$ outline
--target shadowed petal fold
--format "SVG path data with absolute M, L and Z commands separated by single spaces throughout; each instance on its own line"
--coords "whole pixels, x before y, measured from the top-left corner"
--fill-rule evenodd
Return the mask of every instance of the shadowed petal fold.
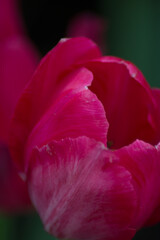
M 94 79 L 90 88 L 96 95 L 100 100 L 105 108 L 106 114 L 107 119 L 109 123 L 108 140 L 111 144 L 111 148 L 115 149 L 127 145 L 131 143 L 136 139 L 140 139 L 150 143 L 155 144 L 155 136 L 156 132 L 154 114 L 152 114 L 153 110 L 155 106 L 155 100 L 152 94 L 151 89 L 148 84 L 145 80 L 142 74 L 133 64 L 118 58 L 114 57 L 103 57 L 96 60 L 89 61 L 87 64 L 83 64 L 93 73 Z
M 84 38 L 75 38 L 71 39 L 62 39 L 56 47 L 46 55 L 34 75 L 32 80 L 28 86 L 25 90 L 17 106 L 15 113 L 14 119 L 12 125 L 12 131 L 10 135 L 11 137 L 10 141 L 11 149 L 15 148 L 16 150 L 12 151 L 12 154 L 19 168 L 23 169 L 23 162 L 22 164 L 24 146 L 30 132 L 34 126 L 40 119 L 46 110 L 50 107 L 54 100 L 58 97 L 57 95 L 63 93 L 63 89 L 68 85 L 68 81 L 63 82 L 63 79 L 67 79 L 65 77 L 69 72 L 74 70 L 74 64 L 76 64 L 80 61 L 95 58 L 101 56 L 100 52 L 98 48 L 93 42 L 88 39 Z M 69 88 L 75 88 L 74 82 Z M 79 83 L 80 89 L 83 83 Z M 79 87 L 76 85 L 77 89 Z
M 29 162 L 30 154 L 35 146 L 42 146 L 53 139 L 58 140 L 68 137 L 75 138 L 79 136 L 87 136 L 103 143 L 106 144 L 107 140 L 107 136 L 108 124 L 107 120 L 105 116 L 105 112 L 101 103 L 93 93 L 90 90 L 86 89 L 85 90 L 78 92 L 72 90 L 68 92 L 64 95 L 55 103 L 38 123 L 30 134 L 26 148 L 25 156 L 26 162 L 26 171 Z
M 160 201 L 160 195 L 159 186 L 157 190 L 157 188 L 160 184 L 160 148 L 151 145 L 142 141 L 137 140 L 132 144 L 130 145 L 115 151 L 115 153 L 120 160 L 120 164 L 126 168 L 131 174 L 133 179 L 133 183 L 136 193 L 137 191 L 138 203 L 138 207 L 134 217 L 132 225 L 138 229 L 144 225 L 149 219 L 154 211 L 159 207 Z M 153 218 L 152 221 L 154 220 L 155 222 L 158 220 Z

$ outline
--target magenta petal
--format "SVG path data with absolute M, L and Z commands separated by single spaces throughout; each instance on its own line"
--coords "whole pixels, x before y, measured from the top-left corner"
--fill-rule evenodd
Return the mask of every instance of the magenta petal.
M 158 205 L 153 212 L 149 219 L 146 223 L 146 225 L 152 225 L 160 222 L 160 196 L 159 198 L 159 204 Z M 160 142 L 156 147 L 157 150 L 159 154 L 159 159 L 160 157 Z M 155 187 L 158 186 L 157 182 L 155 186 Z M 157 94 L 158 92 L 156 88 Z
M 114 57 L 102 57 L 102 58 L 88 62 L 87 64 L 83 64 L 92 72 L 94 76 L 94 80 L 90 89 L 95 93 L 100 100 L 104 106 L 109 124 L 108 140 L 112 143 L 112 148 L 118 148 L 129 144 L 135 140 L 140 139 L 154 144 L 155 134 L 155 120 L 152 111 L 154 107 L 155 101 L 151 90 L 149 86 L 145 80 L 141 72 L 132 64 L 121 59 Z
M 26 154 L 27 154 L 26 158 L 28 163 L 30 157 L 30 153 L 35 146 L 42 146 L 53 139 L 55 140 L 59 140 L 64 138 L 69 137 L 75 138 L 79 136 L 87 136 L 103 143 L 106 144 L 107 138 L 108 123 L 106 119 L 105 114 L 103 107 L 101 103 L 93 93 L 86 89 L 86 90 L 76 93 L 73 91 L 71 91 L 62 97 L 50 109 L 39 122 L 33 130 L 30 135 L 28 140 L 28 144 L 26 147 Z
M 134 189 L 131 182 L 132 178 L 129 172 L 122 166 L 120 166 L 115 155 L 111 151 L 107 151 L 103 144 L 87 138 L 88 137 L 80 137 L 75 139 L 67 139 L 56 142 L 55 140 L 41 148 L 34 149 L 28 177 L 29 190 L 32 201 L 38 211 L 47 231 L 59 238 L 71 239 L 96 240 L 112 239 L 119 240 L 127 240 L 131 239 L 136 229 L 128 227 L 134 215 L 136 207 L 136 198 Z
M 66 79 L 66 75 L 68 75 L 70 71 L 74 71 L 74 65 L 80 61 L 89 59 L 100 56 L 99 50 L 93 42 L 88 39 L 84 38 L 76 38 L 74 39 L 62 39 L 59 43 L 53 50 L 49 52 L 47 56 L 43 59 L 32 80 L 26 89 L 19 102 L 17 106 L 14 119 L 12 124 L 11 141 L 11 149 L 16 148 L 12 152 L 12 154 L 19 168 L 23 169 L 23 162 L 22 164 L 24 146 L 30 132 L 36 124 L 40 119 L 44 113 L 53 103 L 54 99 L 58 97 L 57 94 L 62 94 L 66 87 L 70 83 Z M 70 88 L 72 89 L 77 88 L 81 89 L 84 84 L 82 81 L 76 84 L 72 82 Z M 65 82 L 62 80 L 65 79 Z
M 114 152 L 120 160 L 120 163 L 132 174 L 133 182 L 132 182 L 137 193 L 138 199 L 138 206 L 132 226 L 139 228 L 143 226 L 149 219 L 154 211 L 160 206 L 160 190 L 158 186 L 160 185 L 160 148 L 152 146 L 142 141 L 137 141 L 130 145 Z M 155 215 L 155 217 L 155 223 L 157 220 Z
M 31 198 L 36 208 L 39 213 L 47 231 L 59 238 L 84 239 L 131 239 L 136 230 L 149 223 L 154 223 L 159 220 L 158 216 L 155 212 L 159 209 L 160 199 L 160 190 L 156 187 L 160 182 L 160 144 L 155 147 L 142 141 L 137 141 L 130 145 L 115 151 L 107 150 L 102 143 L 99 143 L 85 137 L 80 137 L 75 139 L 66 139 L 58 142 L 54 141 L 45 145 L 41 148 L 36 148 L 31 159 L 28 183 Z

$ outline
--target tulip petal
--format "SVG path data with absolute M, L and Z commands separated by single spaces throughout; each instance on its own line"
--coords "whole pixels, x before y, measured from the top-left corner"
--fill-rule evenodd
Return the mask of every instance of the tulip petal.
M 88 62 L 89 63 L 83 64 L 94 74 L 94 80 L 90 88 L 97 96 L 100 100 L 104 106 L 109 124 L 108 141 L 112 144 L 111 148 L 119 148 L 123 146 L 127 145 L 131 143 L 135 140 L 140 139 L 150 143 L 155 144 L 154 140 L 156 132 L 155 125 L 155 120 L 152 114 L 151 114 L 155 104 L 155 100 L 152 94 L 152 92 L 149 86 L 145 80 L 141 72 L 132 64 L 121 59 L 114 57 L 102 57 L 102 58 Z
M 15 161 L 20 169 L 23 170 L 23 161 L 22 163 L 24 146 L 30 132 L 36 124 L 40 119 L 44 113 L 58 96 L 57 95 L 63 93 L 63 89 L 67 86 L 68 82 L 63 82 L 63 80 L 70 70 L 75 70 L 73 65 L 83 60 L 91 59 L 95 57 L 99 57 L 100 55 L 99 49 L 97 47 L 93 42 L 88 39 L 84 38 L 74 38 L 72 39 L 62 39 L 57 46 L 44 57 L 32 80 L 24 92 L 17 106 L 14 117 L 10 137 L 11 135 L 10 143 L 12 151 L 12 156 L 14 157 Z M 79 83 L 79 89 L 83 84 L 84 83 Z M 74 83 L 71 87 L 71 88 L 75 88 Z M 76 86 L 78 89 L 78 84 Z
M 146 226 L 155 224 L 160 222 L 160 196 L 159 198 L 159 204 L 158 205 L 153 212 L 149 219 L 146 223 Z M 160 142 L 156 147 L 156 148 L 159 153 L 159 157 L 160 155 Z M 156 182 L 155 186 L 158 186 L 158 183 Z M 160 160 L 160 157 L 159 158 Z
M 58 141 L 53 141 L 45 145 L 41 148 L 36 148 L 33 152 L 28 175 L 29 192 L 33 203 L 38 211 L 47 231 L 59 238 L 71 239 L 102 240 L 106 239 L 111 240 L 127 240 L 132 238 L 135 232 L 135 228 L 130 228 L 129 225 L 133 217 L 137 202 L 135 192 L 131 182 L 132 178 L 130 174 L 124 167 L 119 165 L 116 157 L 112 151 L 108 151 L 102 143 L 90 139 L 86 137 L 81 137 L 74 139 L 66 139 Z
M 120 164 L 126 168 L 132 175 L 133 180 L 133 184 L 139 198 L 137 212 L 135 213 L 135 217 L 133 221 L 132 226 L 133 226 L 139 229 L 141 227 L 148 221 L 152 214 L 157 208 L 160 204 L 160 191 L 159 187 L 160 181 L 160 147 L 155 147 L 142 141 L 137 140 L 132 144 L 126 147 L 119 149 L 115 151 L 116 156 L 120 159 Z M 155 223 L 157 220 L 155 218 Z
M 86 89 L 77 93 L 74 91 L 70 91 L 65 95 L 58 100 L 49 110 L 39 122 L 30 134 L 26 148 L 25 156 L 26 162 L 26 169 L 27 171 L 28 162 L 30 158 L 30 154 L 35 146 L 39 147 L 52 140 L 59 140 L 64 138 L 69 137 L 75 138 L 79 136 L 87 136 L 103 143 L 106 144 L 107 140 L 108 123 L 106 119 L 104 110 L 102 104 L 92 92 Z

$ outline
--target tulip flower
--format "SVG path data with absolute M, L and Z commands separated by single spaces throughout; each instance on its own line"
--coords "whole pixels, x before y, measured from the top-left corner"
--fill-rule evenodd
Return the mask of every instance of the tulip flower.
M 46 231 L 60 239 L 95 240 L 131 240 L 137 230 L 150 223 L 155 223 L 159 221 L 160 197 L 160 111 L 159 107 L 160 99 L 160 89 L 152 90 L 139 69 L 130 62 L 114 57 L 102 56 L 96 44 L 87 38 L 80 37 L 69 39 L 63 39 L 44 57 L 28 85 L 25 89 L 18 102 L 11 125 L 10 136 L 10 147 L 13 158 L 20 172 L 26 179 L 31 199 L 45 227 Z
M 9 212 L 14 212 L 21 211 L 27 208 L 30 204 L 30 202 L 27 190 L 27 185 L 21 179 L 18 175 L 15 167 L 11 159 L 7 145 L 8 145 L 8 134 L 10 121 L 17 101 L 25 85 L 30 78 L 37 65 L 38 59 L 36 51 L 29 41 L 23 30 L 21 18 L 18 13 L 16 2 L 15 0 L 0 0 L 0 87 L 0 134 L 0 174 L 1 184 L 0 188 L 1 192 L 0 199 L 0 211 Z

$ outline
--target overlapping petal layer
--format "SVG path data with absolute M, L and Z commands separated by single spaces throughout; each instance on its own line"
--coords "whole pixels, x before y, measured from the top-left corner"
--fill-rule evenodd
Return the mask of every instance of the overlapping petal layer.
M 157 130 L 156 126 L 155 117 L 153 113 L 155 108 L 155 100 L 151 90 L 149 86 L 145 80 L 141 72 L 131 63 L 125 61 L 121 59 L 114 57 L 103 57 L 97 60 L 93 60 L 84 65 L 93 73 L 94 79 L 92 86 L 90 88 L 97 96 L 101 101 L 104 107 L 106 112 L 106 116 L 109 123 L 108 141 L 111 148 L 118 148 L 127 145 L 132 142 L 136 139 L 140 139 L 153 144 L 157 143 L 157 139 L 155 139 L 156 132 Z
M 160 202 L 160 152 L 159 145 L 154 146 L 160 139 L 159 129 L 160 115 L 158 110 L 159 100 L 159 92 L 153 92 L 145 80 L 142 74 L 132 63 L 113 57 L 101 57 L 99 50 L 90 40 L 82 38 L 60 40 L 58 45 L 43 59 L 32 80 L 26 88 L 18 103 L 12 124 L 11 135 L 11 150 L 17 165 L 22 172 L 26 174 L 26 180 L 29 186 L 30 195 L 35 206 L 41 217 L 47 231 L 60 238 L 70 239 L 121 240 L 129 240 L 139 228 L 147 224 L 159 221 L 156 212 L 159 208 Z M 111 148 L 107 149 L 107 141 Z
M 80 137 L 75 139 L 65 139 L 57 142 L 53 141 L 45 145 L 41 148 L 36 148 L 33 153 L 29 173 L 29 189 L 32 200 L 36 208 L 39 213 L 47 231 L 59 238 L 76 239 L 131 239 L 136 230 L 143 226 L 160 203 L 160 192 L 155 190 L 154 186 L 160 183 L 160 177 L 159 173 L 160 169 L 160 152 L 154 147 L 141 141 L 137 141 L 127 147 L 114 151 L 109 150 L 101 143 L 85 137 Z
M 26 148 L 25 156 L 26 160 L 26 171 L 32 150 L 36 146 L 41 147 L 46 143 L 53 139 L 58 140 L 68 137 L 88 136 L 106 144 L 107 138 L 108 123 L 105 116 L 105 112 L 101 103 L 93 93 L 89 90 L 85 89 L 82 91 L 78 91 L 78 88 L 77 91 L 70 90 L 57 101 L 48 111 L 44 116 L 38 123 L 30 134 Z
M 25 144 L 30 133 L 30 132 L 45 112 L 53 103 L 59 95 L 63 93 L 63 90 L 67 87 L 68 81 L 63 82 L 63 79 L 65 79 L 66 74 L 74 70 L 74 65 L 81 61 L 98 57 L 100 56 L 100 52 L 96 45 L 91 41 L 85 38 L 76 38 L 74 39 L 62 39 L 56 47 L 50 52 L 47 55 L 42 61 L 40 65 L 34 75 L 32 80 L 29 85 L 26 89 L 21 98 L 17 106 L 13 123 L 12 124 L 12 130 L 10 142 L 11 142 L 12 153 L 17 164 L 22 172 L 24 169 L 24 165 L 22 161 Z M 77 87 L 74 82 L 70 87 L 71 89 Z M 85 85 L 80 83 L 80 88 Z
M 33 152 L 28 181 L 31 199 L 40 215 L 47 231 L 59 238 L 76 239 L 109 239 L 131 239 L 136 230 L 128 226 L 134 215 L 137 201 L 137 197 L 133 187 L 131 174 L 125 168 L 119 164 L 119 160 L 112 152 L 107 150 L 103 144 L 85 137 L 81 137 L 74 139 L 66 139 L 58 142 L 54 141 L 37 149 Z
M 142 141 L 137 140 L 132 144 L 128 146 L 122 148 L 115 151 L 114 152 L 120 160 L 120 164 L 126 168 L 130 172 L 132 176 L 132 181 L 134 188 L 137 193 L 138 199 L 138 205 L 137 212 L 135 212 L 135 217 L 133 220 L 133 226 L 139 229 L 139 228 L 143 226 L 147 220 L 151 217 L 151 215 L 154 211 L 160 204 L 160 191 L 155 187 L 160 185 L 160 149 L 156 147 Z

